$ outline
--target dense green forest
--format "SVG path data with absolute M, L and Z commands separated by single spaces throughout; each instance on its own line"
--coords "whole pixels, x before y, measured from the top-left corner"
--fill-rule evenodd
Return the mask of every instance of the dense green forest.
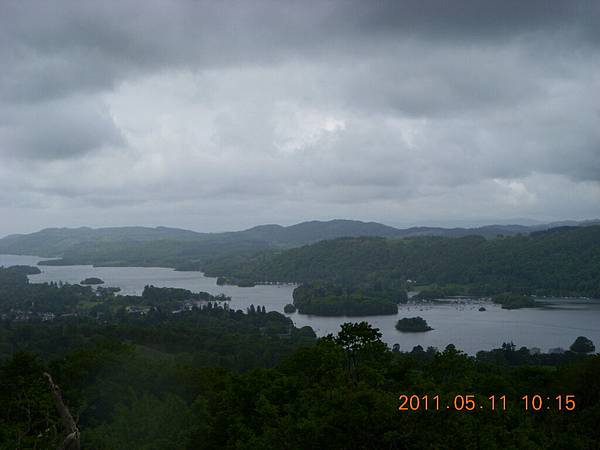
M 77 419 L 83 449 L 276 449 L 471 448 L 592 449 L 600 443 L 600 383 L 600 357 L 568 352 L 562 355 L 532 354 L 511 344 L 470 357 L 449 345 L 445 350 L 415 348 L 410 352 L 391 351 L 380 339 L 380 333 L 365 323 L 344 325 L 338 334 L 315 341 L 311 333 L 293 329 L 290 335 L 263 331 L 270 326 L 280 327 L 280 319 L 261 312 L 235 313 L 219 307 L 172 316 L 146 316 L 104 323 L 82 318 L 68 318 L 46 325 L 2 323 L 3 356 L 0 362 L 0 449 L 57 448 L 65 435 L 43 373 L 48 371 L 62 390 L 64 402 Z M 438 411 L 432 399 L 428 409 L 401 410 L 401 394 L 442 399 Z M 523 395 L 542 395 L 545 406 L 538 411 L 525 410 Z M 484 408 L 466 410 L 457 399 L 471 398 Z M 557 409 L 568 394 L 575 403 L 575 410 Z M 506 399 L 492 411 L 489 396 Z
M 231 277 L 259 282 L 274 281 L 307 283 L 318 282 L 336 283 L 344 286 L 362 284 L 370 286 L 409 282 L 413 285 L 423 285 L 435 289 L 442 295 L 490 295 L 508 292 L 519 294 L 600 296 L 600 226 L 568 227 L 538 232 L 525 236 L 516 236 L 491 239 L 475 236 L 460 238 L 422 237 L 406 239 L 362 238 L 341 238 L 285 251 L 265 253 L 241 261 L 221 259 L 205 264 L 205 272 L 209 275 Z
M 99 294 L 88 286 L 61 284 L 30 285 L 27 280 L 28 267 L 0 269 L 0 307 L 7 312 L 15 306 L 71 312 L 47 320 L 4 314 L 0 321 L 0 449 L 59 448 L 66 434 L 45 372 L 62 391 L 61 400 L 74 418 L 83 449 L 226 449 L 521 448 L 588 449 L 600 446 L 600 355 L 586 355 L 596 349 L 586 337 L 579 337 L 565 354 L 542 354 L 507 343 L 498 349 L 467 356 L 451 345 L 442 350 L 417 347 L 408 352 L 388 348 L 377 329 L 364 322 L 343 324 L 338 333 L 317 340 L 311 327 L 297 329 L 285 315 L 250 306 L 246 312 L 230 310 L 225 297 L 220 301 L 206 293 L 192 293 L 183 289 L 146 287 L 142 296 L 121 296 L 104 287 Z M 172 311 L 182 301 L 204 301 L 201 307 Z M 528 411 L 522 396 L 540 395 L 543 408 L 532 399 Z M 89 308 L 88 302 L 107 303 L 101 312 Z M 400 410 L 415 401 L 417 395 L 421 406 Z M 129 309 L 125 306 L 145 305 L 148 309 Z M 402 394 L 413 399 L 403 403 Z M 490 396 L 497 402 L 493 412 Z M 430 402 L 425 410 L 425 394 Z M 471 408 L 472 401 L 482 408 Z

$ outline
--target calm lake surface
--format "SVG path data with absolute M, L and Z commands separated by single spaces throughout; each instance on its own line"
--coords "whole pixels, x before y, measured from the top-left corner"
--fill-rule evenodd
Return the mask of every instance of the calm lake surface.
M 493 304 L 476 301 L 461 303 L 430 303 L 422 305 L 401 305 L 397 316 L 342 317 L 320 317 L 295 313 L 289 315 L 297 326 L 311 326 L 319 336 L 337 332 L 342 322 L 366 320 L 380 329 L 386 342 L 391 345 L 398 343 L 402 350 L 410 350 L 416 345 L 437 347 L 443 349 L 449 342 L 470 354 L 499 347 L 504 342 L 513 341 L 517 346 L 538 347 L 544 351 L 556 347 L 568 348 L 579 335 L 587 336 L 600 348 L 600 302 L 584 299 L 549 299 L 550 306 L 544 308 L 511 310 L 504 310 Z M 56 281 L 78 283 L 87 277 L 98 277 L 105 281 L 104 286 L 120 287 L 123 294 L 140 295 L 145 285 L 185 288 L 195 292 L 204 291 L 214 294 L 223 293 L 231 297 L 230 308 L 246 310 L 251 304 L 263 306 L 267 309 L 282 312 L 285 304 L 292 303 L 293 285 L 263 285 L 250 288 L 241 288 L 233 286 L 217 286 L 215 278 L 206 277 L 198 272 L 179 272 L 166 268 L 67 266 L 57 267 L 39 266 L 43 274 L 30 276 L 30 282 L 37 283 Z M 426 333 L 400 333 L 393 327 L 400 317 L 422 316 L 434 330 Z M 0 255 L 0 267 L 20 264 L 35 265 L 43 258 L 31 256 Z M 479 312 L 481 306 L 485 307 L 487 311 Z

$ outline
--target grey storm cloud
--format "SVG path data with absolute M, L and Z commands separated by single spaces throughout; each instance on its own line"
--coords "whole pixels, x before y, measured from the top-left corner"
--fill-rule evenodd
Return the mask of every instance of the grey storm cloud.
M 106 145 L 119 145 L 124 142 L 120 133 L 107 111 L 102 105 L 84 98 L 64 99 L 32 105 L 12 105 L 9 111 L 5 107 L 2 112 L 4 126 L 0 130 L 1 154 L 18 158 L 50 159 L 76 157 Z
M 122 1 L 64 2 L 3 1 L 0 7 L 0 214 L 15 217 L 4 232 L 47 225 L 81 224 L 162 223 L 165 217 L 174 225 L 203 229 L 237 228 L 261 222 L 281 222 L 341 216 L 398 223 L 528 217 L 541 220 L 600 216 L 600 3 L 593 1 L 361 1 L 357 0 L 261 1 Z
M 600 45 L 600 31 L 597 26 L 600 15 L 600 7 L 596 1 L 491 1 L 379 1 L 375 2 L 312 0 L 304 2 L 251 1 L 247 2 L 225 1 L 146 2 L 112 1 L 86 3 L 66 0 L 58 3 L 30 1 L 5 1 L 0 7 L 1 54 L 6 63 L 1 85 L 3 96 L 32 100 L 53 95 L 64 95 L 79 89 L 104 89 L 133 74 L 177 65 L 185 67 L 207 67 L 269 62 L 317 55 L 356 58 L 368 56 L 362 53 L 404 39 L 465 43 L 469 46 L 485 43 L 536 40 L 568 40 L 578 45 Z

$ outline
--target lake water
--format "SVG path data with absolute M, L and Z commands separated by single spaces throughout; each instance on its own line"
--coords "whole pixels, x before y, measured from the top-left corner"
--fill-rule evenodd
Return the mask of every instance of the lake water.
M 533 309 L 505 310 L 493 304 L 476 301 L 464 303 L 431 303 L 423 305 L 401 305 L 397 316 L 343 317 L 320 317 L 295 313 L 289 315 L 297 326 L 311 326 L 319 336 L 338 332 L 341 322 L 366 320 L 380 329 L 386 342 L 391 345 L 398 343 L 402 350 L 409 350 L 416 345 L 437 347 L 442 349 L 450 342 L 471 355 L 480 350 L 496 349 L 504 342 L 513 341 L 517 346 L 538 347 L 544 351 L 556 347 L 567 348 L 579 335 L 588 336 L 600 349 L 600 302 L 583 299 L 552 299 L 550 307 Z M 284 304 L 292 303 L 293 286 L 283 285 L 262 285 L 249 288 L 230 286 L 217 286 L 215 278 L 206 277 L 198 272 L 179 272 L 166 268 L 67 266 L 57 267 L 39 266 L 43 273 L 29 277 L 32 283 L 55 281 L 77 283 L 88 277 L 98 277 L 105 281 L 104 286 L 120 287 L 123 294 L 140 295 L 145 285 L 153 284 L 158 287 L 176 287 L 216 294 L 223 293 L 231 297 L 230 308 L 244 310 L 252 304 L 283 313 Z M 434 330 L 426 333 L 400 333 L 393 327 L 399 318 L 422 316 Z M 0 255 L 0 265 L 35 265 L 43 258 L 32 256 Z M 484 306 L 487 311 L 479 312 L 480 306 Z

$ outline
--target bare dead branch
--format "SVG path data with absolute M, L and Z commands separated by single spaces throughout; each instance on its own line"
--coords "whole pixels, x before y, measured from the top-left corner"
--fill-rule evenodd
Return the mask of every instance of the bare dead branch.
M 44 371 L 44 376 L 47 378 L 57 411 L 61 417 L 64 429 L 65 429 L 66 437 L 62 445 L 59 450 L 80 450 L 80 432 L 68 408 L 63 401 L 59 386 L 55 384 L 50 374 Z

